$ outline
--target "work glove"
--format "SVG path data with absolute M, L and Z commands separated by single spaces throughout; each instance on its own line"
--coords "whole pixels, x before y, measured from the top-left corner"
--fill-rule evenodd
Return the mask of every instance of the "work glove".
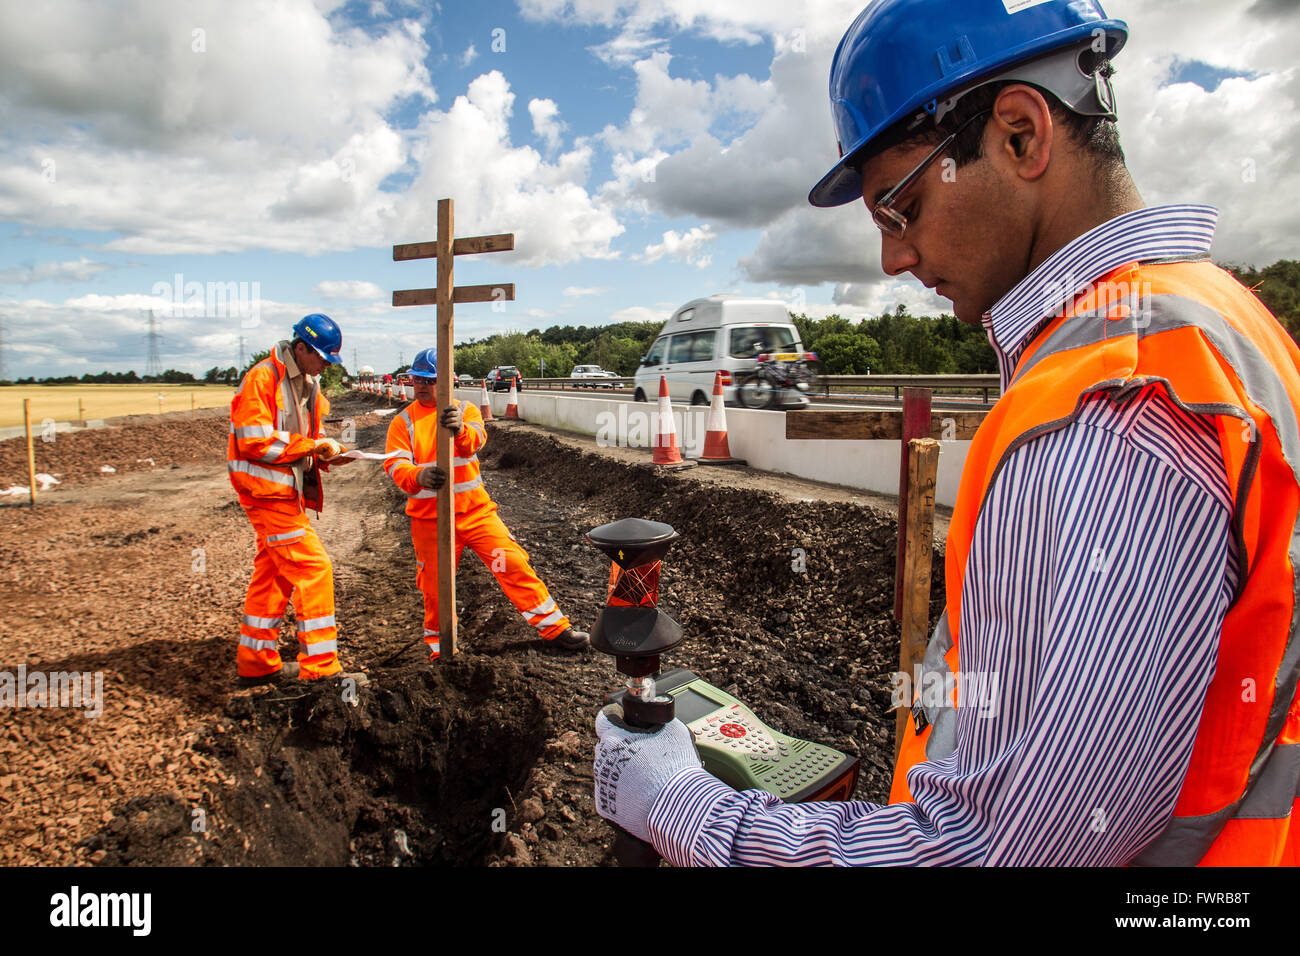
M 596 717 L 597 744 L 593 772 L 596 807 L 601 816 L 642 840 L 649 842 L 648 816 L 664 787 L 682 771 L 703 767 L 684 723 L 676 719 L 652 732 L 626 725 L 621 705 L 613 704 L 604 708 Z
M 463 414 L 459 404 L 454 404 L 447 408 L 441 413 L 439 421 L 442 426 L 455 434 L 459 434 L 463 424 Z
M 440 470 L 434 465 L 428 465 L 421 469 L 417 477 L 417 480 L 420 486 L 432 490 L 438 490 L 446 483 L 446 473 Z
M 331 438 L 325 437 L 314 439 L 314 447 L 312 453 L 320 458 L 327 460 L 337 457 L 343 453 L 343 449 L 339 442 Z

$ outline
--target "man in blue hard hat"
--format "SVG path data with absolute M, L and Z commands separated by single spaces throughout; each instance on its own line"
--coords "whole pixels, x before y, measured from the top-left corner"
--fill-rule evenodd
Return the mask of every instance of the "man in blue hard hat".
M 876 0 L 848 28 L 832 63 L 830 93 L 840 159 L 808 196 L 815 207 L 863 200 L 882 236 L 881 263 L 887 275 L 910 274 L 951 301 L 957 318 L 984 326 L 999 363 L 1004 393 L 970 444 L 946 548 L 946 608 L 928 648 L 886 805 L 859 802 L 789 805 L 761 789 L 735 793 L 703 771 L 688 728 L 676 720 L 650 735 L 626 726 L 617 707 L 598 715 L 595 785 L 598 811 L 678 864 L 1275 865 L 1300 863 L 1300 791 L 1300 631 L 1294 560 L 1300 493 L 1300 350 L 1256 298 L 1208 260 L 1218 212 L 1206 205 L 1145 206 L 1125 166 L 1117 135 L 1111 61 L 1127 39 L 1127 27 L 1089 0 Z
M 384 469 L 407 498 L 406 511 L 411 519 L 411 534 L 417 562 L 417 584 L 424 596 L 424 639 L 432 661 L 440 657 L 437 550 L 437 494 L 451 475 L 455 525 L 454 571 L 467 544 L 491 571 L 518 612 L 548 645 L 567 651 L 583 651 L 588 645 L 588 633 L 574 629 L 530 564 L 529 557 L 504 524 L 482 480 L 477 453 L 488 439 L 481 413 L 473 403 L 456 401 L 439 413 L 436 406 L 437 350 L 432 347 L 419 352 L 409 369 L 416 400 L 393 417 L 388 433 L 385 452 L 398 454 L 384 461 Z M 436 442 L 438 425 L 455 433 L 453 462 L 438 462 Z
M 342 336 L 338 326 L 329 316 L 311 313 L 293 325 L 293 339 L 277 342 L 268 357 L 249 368 L 231 404 L 228 461 L 229 478 L 256 533 L 256 556 L 243 610 L 237 658 L 238 680 L 244 686 L 275 682 L 295 677 L 308 681 L 332 676 L 342 671 L 337 652 L 332 564 L 306 514 L 308 508 L 320 509 L 320 472 L 343 451 L 337 441 L 323 434 L 323 421 L 330 405 L 320 389 L 319 376 L 328 364 L 338 364 Z M 278 650 L 279 626 L 292 594 L 299 642 L 298 661 L 283 663 Z

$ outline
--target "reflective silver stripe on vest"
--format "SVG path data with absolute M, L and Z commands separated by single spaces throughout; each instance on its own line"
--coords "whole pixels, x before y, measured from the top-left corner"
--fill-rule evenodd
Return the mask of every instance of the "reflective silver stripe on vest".
M 282 622 L 282 618 L 270 618 L 260 617 L 244 614 L 242 617 L 243 623 L 249 627 L 261 629 L 277 629 Z
M 469 422 L 468 425 L 476 430 L 485 441 L 487 437 L 484 425 L 480 422 Z
M 335 626 L 335 615 L 331 615 L 316 618 L 301 620 L 297 622 L 297 631 L 300 633 L 313 631 Z
M 1230 366 L 1250 400 L 1269 417 L 1278 436 L 1283 456 L 1300 486 L 1300 424 L 1285 386 L 1259 348 L 1210 306 L 1184 296 L 1161 294 L 1141 298 L 1127 316 L 1111 320 L 1102 311 L 1085 312 L 1064 321 L 1017 371 L 1011 385 L 1047 356 L 1129 335 L 1144 337 L 1191 327 L 1197 328 L 1216 352 Z M 1288 636 L 1273 687 L 1273 701 L 1260 746 L 1253 758 L 1243 796 L 1215 813 L 1194 817 L 1173 817 L 1163 831 L 1130 864 L 1135 865 L 1195 865 L 1203 858 L 1229 818 L 1240 817 L 1248 804 L 1256 814 L 1262 807 L 1271 811 L 1281 805 L 1271 796 L 1285 789 L 1294 758 L 1274 743 L 1283 728 L 1300 679 L 1300 576 L 1293 572 L 1300 564 L 1300 526 L 1293 526 L 1288 551 L 1292 572 L 1293 611 Z M 1100 383 L 1088 392 L 1110 390 L 1118 400 L 1151 384 L 1162 383 L 1173 402 L 1193 413 L 1236 417 L 1251 423 L 1248 440 L 1253 445 L 1236 490 L 1233 526 L 1243 563 L 1248 562 L 1241 530 L 1246 503 L 1261 449 L 1260 437 L 1247 410 L 1231 405 L 1190 405 L 1183 402 L 1165 378 L 1149 377 L 1129 381 Z M 1238 597 L 1253 569 L 1243 566 L 1239 580 Z M 1007 450 L 994 472 L 994 480 L 1010 452 L 1021 444 L 1018 438 Z M 1269 795 L 1256 797 L 1255 789 L 1264 784 Z M 1281 756 L 1280 770 L 1272 770 L 1274 754 Z
M 408 434 L 408 446 L 413 450 L 415 446 L 413 422 L 407 409 L 403 409 L 398 416 L 405 423 Z
M 252 425 L 235 428 L 232 422 L 231 431 L 239 438 L 265 438 L 272 437 L 274 430 L 271 425 L 267 424 Z
M 283 452 L 285 451 L 287 444 L 283 441 L 276 439 L 259 459 L 266 463 L 276 463 Z
M 297 421 L 297 403 L 290 384 L 289 376 L 285 373 L 278 383 L 281 394 L 281 401 L 283 405 L 283 419 L 279 426 L 281 430 L 291 431 L 290 422 L 290 412 L 294 413 L 292 422 L 302 428 L 304 434 L 311 432 L 311 423 L 305 424 Z
M 1239 819 L 1276 819 L 1288 816 L 1296 800 L 1300 798 L 1300 743 L 1275 745 L 1259 777 L 1241 803 L 1235 817 Z
M 943 687 L 953 686 L 953 680 L 947 680 L 952 671 L 945 656 L 951 650 L 953 643 L 945 608 L 927 645 L 924 657 L 916 673 L 917 678 L 914 692 L 918 701 L 912 706 L 914 716 L 919 711 L 923 712 L 930 727 L 930 736 L 926 739 L 925 752 L 927 761 L 934 761 L 942 759 L 954 752 L 956 740 L 956 711 L 949 696 L 945 691 L 940 705 L 925 706 L 922 702 L 921 688 L 926 684 L 924 676 L 928 671 L 944 674 Z
M 299 648 L 301 653 L 309 657 L 329 653 L 337 653 L 337 640 L 331 639 L 308 644 L 299 641 Z
M 425 628 L 424 631 L 424 637 L 428 638 L 432 636 L 436 638 L 440 636 L 439 631 Z
M 296 488 L 296 483 L 293 476 L 284 474 L 247 461 L 240 460 L 228 461 L 228 472 L 240 472 L 291 488 Z
M 306 530 L 304 527 L 290 532 L 268 536 L 267 541 L 269 545 L 279 544 L 287 541 L 305 536 Z
M 457 483 L 453 485 L 453 494 L 459 494 L 473 490 L 482 486 L 482 479 L 480 474 L 470 481 L 461 483 Z
M 468 458 L 453 457 L 453 467 L 461 467 L 476 463 L 478 462 L 478 457 L 475 455 Z
M 275 650 L 278 642 L 273 640 L 258 640 L 241 634 L 239 641 L 240 645 L 259 651 L 264 650 Z
M 453 491 L 454 495 L 471 491 L 482 486 L 482 480 L 481 475 L 468 482 L 453 484 Z M 423 499 L 436 498 L 438 492 L 431 489 L 423 489 L 417 493 L 405 493 L 408 498 L 419 499 Z
M 398 460 L 403 459 L 413 462 L 413 456 L 411 452 L 407 451 L 397 451 L 392 453 L 387 461 L 390 464 Z

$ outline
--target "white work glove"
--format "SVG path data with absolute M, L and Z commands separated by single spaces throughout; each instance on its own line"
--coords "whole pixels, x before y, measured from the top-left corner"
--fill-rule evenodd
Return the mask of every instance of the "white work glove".
M 313 454 L 326 460 L 334 458 L 342 454 L 342 447 L 336 440 L 326 437 L 314 439 Z
M 648 816 L 663 788 L 681 771 L 702 766 L 692 740 L 692 735 L 683 722 L 676 719 L 651 733 L 624 724 L 621 705 L 614 704 L 606 707 L 596 716 L 596 729 L 598 738 L 593 771 L 596 807 L 601 816 L 642 840 L 650 843 Z

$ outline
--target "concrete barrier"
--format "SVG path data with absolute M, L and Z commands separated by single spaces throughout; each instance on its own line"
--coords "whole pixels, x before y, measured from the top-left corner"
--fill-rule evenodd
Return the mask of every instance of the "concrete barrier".
M 891 495 L 898 494 L 901 446 L 898 441 L 825 441 L 785 439 L 785 412 L 728 408 L 726 412 L 730 450 L 735 457 L 746 459 L 752 468 Z M 535 391 L 524 391 L 519 394 L 520 418 L 533 423 L 596 437 L 599 444 L 639 448 L 651 449 L 657 428 L 657 405 L 593 397 L 579 397 Z M 950 507 L 954 506 L 961 475 L 970 441 L 943 441 L 941 447 L 935 502 Z M 702 454 L 707 423 L 708 406 L 673 406 L 673 414 L 680 449 L 687 458 Z M 508 393 L 488 392 L 494 416 L 503 417 Z M 457 388 L 456 397 L 477 405 L 480 397 L 478 388 Z

